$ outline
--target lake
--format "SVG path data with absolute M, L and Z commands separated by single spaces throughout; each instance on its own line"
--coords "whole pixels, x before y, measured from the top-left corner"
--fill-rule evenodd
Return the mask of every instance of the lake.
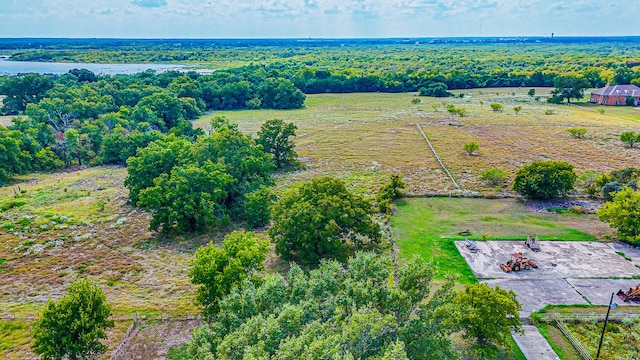
M 64 74 L 73 69 L 86 69 L 98 74 L 107 74 L 111 75 L 120 74 L 135 74 L 150 69 L 160 72 L 171 70 L 179 70 L 185 67 L 183 65 L 165 64 L 108 64 L 86 63 L 63 63 L 41 62 L 28 62 L 4 60 L 0 60 L 0 75 L 12 75 L 24 73 L 53 74 Z

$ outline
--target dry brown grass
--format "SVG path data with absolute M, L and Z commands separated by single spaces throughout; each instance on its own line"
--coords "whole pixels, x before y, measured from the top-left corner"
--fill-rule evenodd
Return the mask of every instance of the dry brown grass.
M 212 116 L 225 116 L 238 123 L 242 130 L 255 135 L 264 121 L 275 118 L 296 123 L 298 127 L 297 150 L 310 170 L 283 175 L 279 180 L 280 186 L 318 176 L 329 175 L 340 177 L 369 192 L 374 191 L 385 181 L 387 172 L 403 173 L 409 186 L 408 193 L 416 195 L 431 193 L 447 194 L 454 188 L 431 154 L 414 124 L 420 123 L 445 164 L 464 189 L 487 193 L 492 191 L 478 180 L 479 173 L 490 167 L 504 168 L 513 177 L 520 166 L 530 161 L 547 159 L 564 160 L 575 165 L 577 171 L 593 170 L 606 171 L 631 166 L 640 167 L 640 150 L 625 148 L 618 139 L 621 132 L 630 130 L 640 131 L 640 123 L 632 117 L 638 110 L 620 108 L 600 114 L 591 108 L 547 104 L 542 100 L 538 102 L 526 95 L 527 89 L 488 89 L 461 91 L 466 97 L 439 99 L 421 97 L 421 104 L 411 104 L 414 94 L 321 94 L 308 96 L 306 109 L 285 111 L 263 110 L 220 112 L 204 117 L 196 123 L 204 127 Z M 453 118 L 444 110 L 444 103 L 466 108 L 470 116 Z M 463 143 L 475 140 L 480 146 L 480 156 L 467 156 L 462 149 Z M 587 129 L 587 139 L 571 139 L 566 128 L 583 127 Z M 495 102 L 504 104 L 504 112 L 493 112 L 488 104 Z M 537 94 L 545 96 L 550 89 L 537 88 Z M 516 106 L 522 106 L 522 111 L 517 116 L 512 109 Z M 547 110 L 553 111 L 553 115 L 544 115 Z
M 26 180 L 38 177 L 38 183 L 27 181 L 0 189 L 0 207 L 8 201 L 19 200 L 26 204 L 0 213 L 0 259 L 5 259 L 0 268 L 0 318 L 18 318 L 28 323 L 37 317 L 41 308 L 49 298 L 58 299 L 71 282 L 83 277 L 88 277 L 103 288 L 118 318 L 131 318 L 131 313 L 176 315 L 199 312 L 193 303 L 194 286 L 189 282 L 187 270 L 195 248 L 209 241 L 218 241 L 230 229 L 222 229 L 218 232 L 167 239 L 147 230 L 150 218 L 148 214 L 127 204 L 127 191 L 122 184 L 127 171 L 123 168 L 100 167 L 65 173 L 46 175 L 29 175 Z M 109 342 L 110 346 L 117 346 L 130 321 L 112 331 Z M 28 343 L 18 346 L 17 358 L 28 358 Z M 51 221 L 59 220 L 61 215 L 69 218 L 54 225 Z M 31 217 L 27 224 L 25 215 Z M 8 355 L 0 351 L 0 356 Z

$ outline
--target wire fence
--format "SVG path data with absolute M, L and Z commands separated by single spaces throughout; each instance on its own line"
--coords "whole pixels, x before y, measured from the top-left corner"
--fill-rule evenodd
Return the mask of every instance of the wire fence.
M 434 148 L 428 138 L 419 124 L 416 124 L 420 132 L 424 138 L 435 157 L 438 162 L 450 179 L 458 191 L 462 190 L 461 189 L 459 185 L 455 180 L 447 168 L 442 161 Z
M 593 360 L 592 356 L 589 353 L 580 342 L 579 340 L 574 337 L 568 329 L 564 326 L 563 321 L 556 318 L 555 322 L 558 328 L 568 340 L 584 360 Z

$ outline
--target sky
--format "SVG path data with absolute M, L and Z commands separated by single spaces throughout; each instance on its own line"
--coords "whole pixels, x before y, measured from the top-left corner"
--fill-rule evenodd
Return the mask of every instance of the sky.
M 637 0 L 613 1 L 591 0 L 0 0 L 0 37 L 141 38 L 345 38 L 492 36 L 548 36 L 553 32 L 557 36 L 640 36 L 640 27 L 636 23 L 640 17 L 640 6 L 634 5 Z

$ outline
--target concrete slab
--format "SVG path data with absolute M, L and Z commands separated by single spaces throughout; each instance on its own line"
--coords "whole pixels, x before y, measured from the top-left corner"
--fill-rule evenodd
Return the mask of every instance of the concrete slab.
M 611 279 L 566 279 L 568 283 L 572 285 L 575 290 L 588 299 L 588 301 L 595 305 L 608 305 L 611 298 L 611 293 L 616 293 L 621 289 L 624 291 L 628 291 L 630 287 L 635 286 L 640 284 L 640 280 L 634 279 L 629 280 Z M 640 306 L 640 303 L 634 302 L 624 302 L 618 297 L 614 295 L 614 302 L 621 305 L 635 305 Z
M 620 243 L 608 243 L 608 246 L 612 248 L 615 251 L 624 253 L 624 256 L 631 258 L 631 262 L 635 267 L 635 265 L 640 266 L 640 248 L 630 246 L 626 244 Z
M 542 335 L 534 325 L 523 325 L 524 335 L 518 334 L 512 334 L 515 341 L 525 356 L 529 360 L 559 360 L 559 358 Z
M 541 252 L 530 251 L 522 241 L 476 241 L 479 251 L 474 254 L 464 247 L 465 241 L 456 241 L 455 243 L 460 253 L 466 260 L 476 277 L 487 279 L 551 279 L 574 278 L 603 277 L 625 277 L 640 276 L 640 269 L 635 266 L 616 253 L 614 249 L 602 242 L 576 242 L 554 241 L 541 241 Z M 513 253 L 521 252 L 527 257 L 534 261 L 540 268 L 524 271 L 505 273 L 499 268 L 499 264 L 507 262 Z
M 517 295 L 518 300 L 524 305 L 519 315 L 524 318 L 529 316 L 531 313 L 540 309 L 548 304 L 588 304 L 586 300 L 564 279 L 494 279 L 492 280 L 481 280 L 481 282 L 486 283 L 492 287 L 499 286 L 504 289 L 509 290 L 513 290 Z

